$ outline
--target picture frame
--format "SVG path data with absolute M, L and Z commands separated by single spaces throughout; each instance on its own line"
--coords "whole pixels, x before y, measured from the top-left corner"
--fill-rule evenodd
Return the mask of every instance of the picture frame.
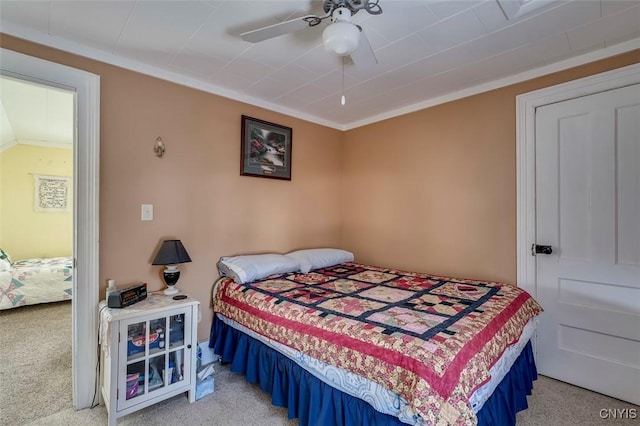
M 288 127 L 247 116 L 242 115 L 241 138 L 241 164 L 240 175 L 287 180 L 291 180 L 292 146 L 292 129 Z
M 34 212 L 71 212 L 72 200 L 71 188 L 73 183 L 71 177 L 65 176 L 59 176 L 38 175 L 34 175 L 34 186 L 35 190 L 34 199 Z

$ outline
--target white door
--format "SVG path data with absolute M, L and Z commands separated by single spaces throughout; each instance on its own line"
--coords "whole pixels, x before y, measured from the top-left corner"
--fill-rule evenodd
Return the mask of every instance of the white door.
M 640 84 L 539 107 L 536 111 L 535 136 L 536 166 L 536 244 L 552 246 L 552 254 L 538 254 L 536 258 L 537 298 L 545 310 L 538 329 L 537 352 L 538 369 L 541 374 L 640 405 Z

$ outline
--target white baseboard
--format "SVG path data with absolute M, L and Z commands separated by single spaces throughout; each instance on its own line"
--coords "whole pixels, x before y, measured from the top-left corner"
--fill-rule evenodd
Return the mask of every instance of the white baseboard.
M 213 349 L 208 346 L 209 342 L 208 340 L 197 343 L 201 353 L 201 365 L 209 364 L 217 361 L 221 356 L 214 354 Z

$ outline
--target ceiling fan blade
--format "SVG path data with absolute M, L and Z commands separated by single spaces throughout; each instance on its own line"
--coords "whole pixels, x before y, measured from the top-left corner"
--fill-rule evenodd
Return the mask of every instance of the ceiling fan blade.
M 360 30 L 360 40 L 358 46 L 354 52 L 350 55 L 353 62 L 355 66 L 362 67 L 373 66 L 379 63 L 378 62 L 377 59 L 365 34 L 361 27 L 357 26 Z
M 248 42 L 255 43 L 282 35 L 293 32 L 315 25 L 314 22 L 318 21 L 319 17 L 311 15 L 301 17 L 278 23 L 258 29 L 243 33 L 240 35 L 242 39 Z

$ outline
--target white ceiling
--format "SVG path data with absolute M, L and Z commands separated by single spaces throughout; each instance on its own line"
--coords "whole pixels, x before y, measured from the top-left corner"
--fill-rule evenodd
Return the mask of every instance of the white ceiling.
M 352 19 L 364 29 L 379 63 L 370 67 L 355 67 L 348 59 L 344 71 L 345 106 L 339 105 L 343 82 L 342 59 L 326 52 L 322 45 L 321 32 L 328 22 L 256 44 L 245 42 L 238 36 L 243 32 L 308 14 L 322 15 L 322 1 L 301 0 L 215 1 L 22 1 L 0 0 L 0 31 L 48 45 L 340 129 L 347 129 L 438 103 L 640 47 L 640 0 L 499 0 L 379 0 L 384 13 L 374 16 L 361 9 Z
M 73 144 L 74 102 L 74 93 L 61 89 L 46 87 L 31 83 L 0 76 L 0 152 L 8 149 L 18 144 L 34 145 L 61 148 L 71 148 Z

